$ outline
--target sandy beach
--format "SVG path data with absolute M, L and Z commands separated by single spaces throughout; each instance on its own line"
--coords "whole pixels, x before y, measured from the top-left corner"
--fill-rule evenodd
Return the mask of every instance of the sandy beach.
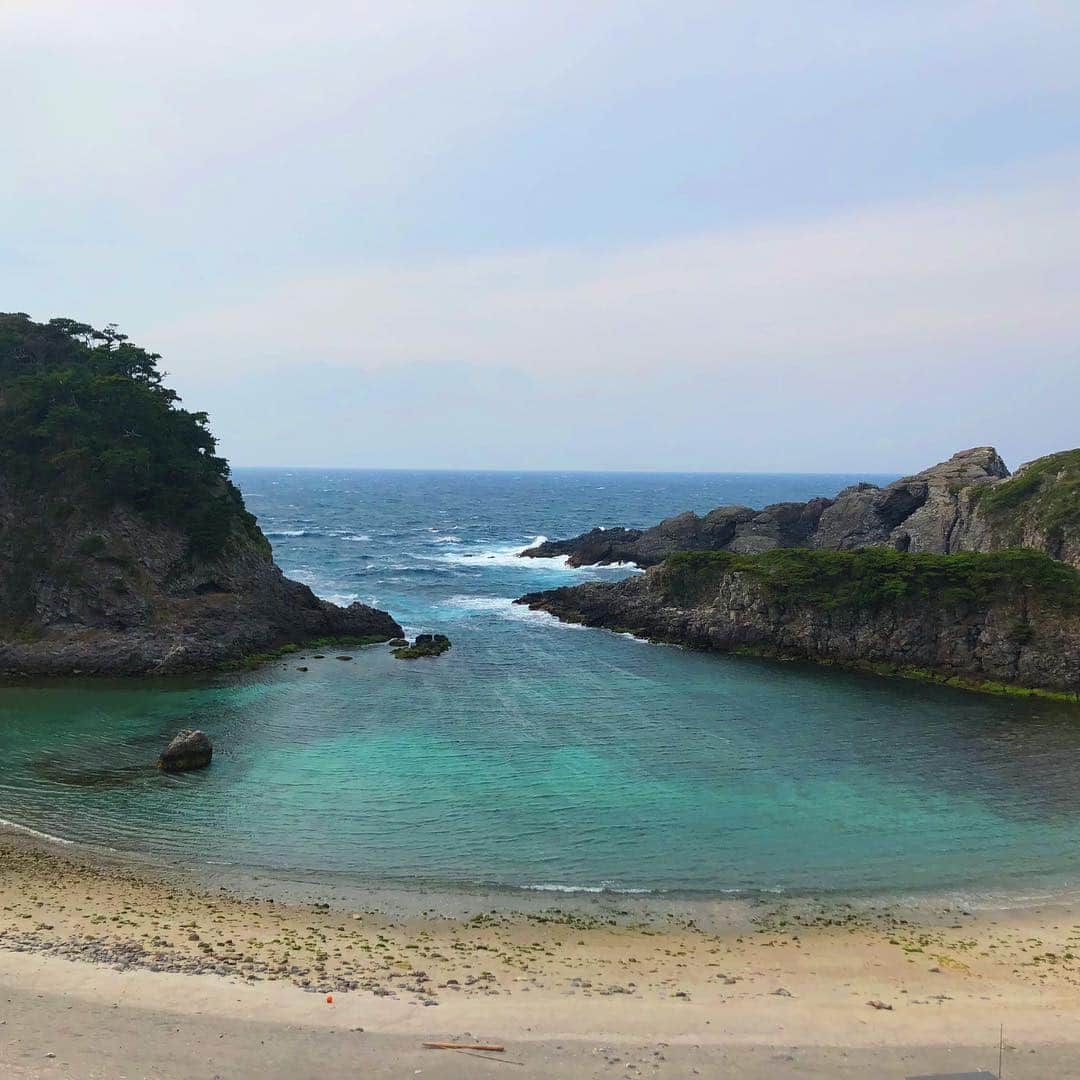
M 956 906 L 723 902 L 682 911 L 611 897 L 567 900 L 540 896 L 527 907 L 484 896 L 485 912 L 424 897 L 395 914 L 383 901 L 364 909 L 252 899 L 5 832 L 0 849 L 0 1070 L 16 1077 L 475 1076 L 511 1071 L 522 1076 L 670 1077 L 887 1077 L 997 1069 L 999 1024 L 1006 1026 L 1005 1075 L 1012 1078 L 1080 1075 L 1080 920 L 1071 902 L 968 912 Z M 497 1043 L 506 1051 L 488 1055 L 424 1049 L 423 1041 Z

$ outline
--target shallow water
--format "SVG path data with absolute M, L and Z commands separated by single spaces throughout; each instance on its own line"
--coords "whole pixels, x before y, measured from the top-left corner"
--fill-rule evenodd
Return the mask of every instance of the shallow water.
M 0 690 L 0 818 L 66 838 L 172 859 L 352 881 L 700 892 L 908 892 L 921 889 L 1009 890 L 1034 883 L 1073 885 L 1080 867 L 1080 711 L 1068 706 L 985 697 L 948 689 L 652 646 L 615 634 L 568 627 L 509 603 L 525 591 L 594 578 L 615 578 L 629 570 L 568 570 L 557 561 L 517 560 L 513 554 L 538 534 L 567 535 L 597 523 L 643 525 L 672 512 L 834 493 L 854 477 L 621 476 L 244 471 L 236 476 L 287 572 L 341 603 L 356 598 L 388 607 L 409 630 L 444 630 L 455 647 L 438 661 L 396 662 L 384 646 L 356 651 L 351 662 L 294 658 L 255 674 L 182 682 L 68 683 Z M 147 767 L 178 726 L 206 728 L 216 743 L 213 768 L 171 778 Z

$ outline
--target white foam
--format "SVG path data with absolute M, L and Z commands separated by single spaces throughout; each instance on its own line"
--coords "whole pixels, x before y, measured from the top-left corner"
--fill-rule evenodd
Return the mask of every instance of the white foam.
M 581 630 L 588 629 L 580 624 L 563 622 L 547 612 L 529 609 L 526 605 L 517 604 L 512 598 L 462 595 L 457 595 L 449 598 L 443 602 L 443 606 L 472 611 L 490 613 L 496 617 L 511 621 L 526 622 L 565 629 Z
M 469 610 L 498 612 L 511 611 L 516 607 L 520 609 L 522 605 L 515 605 L 512 598 L 464 595 L 455 595 L 446 599 L 443 603 L 447 606 Z
M 31 835 L 49 842 L 69 846 L 74 846 L 75 842 L 71 840 L 58 836 L 37 830 L 32 828 L 6 819 L 0 818 L 0 827 Z
M 567 570 L 567 556 L 557 556 L 549 558 L 525 559 L 520 557 L 522 551 L 546 542 L 547 537 L 539 536 L 527 544 L 500 545 L 469 552 L 451 552 L 439 556 L 440 560 L 457 565 L 474 566 L 495 566 L 522 569 L 534 569 L 556 567 Z
M 315 573 L 307 567 L 298 567 L 296 568 L 283 568 L 286 577 L 295 580 L 312 587 L 316 584 L 317 580 Z
M 461 537 L 451 534 L 447 534 L 447 535 L 434 538 L 433 542 L 441 544 L 456 543 L 461 543 Z
M 531 891 L 567 893 L 568 894 L 578 894 L 583 893 L 592 894 L 615 893 L 625 895 L 647 895 L 653 893 L 653 889 L 620 887 L 610 883 L 602 883 L 596 886 L 576 886 L 548 883 L 521 886 Z
M 359 594 L 355 593 L 341 594 L 343 593 L 333 593 L 324 595 L 320 594 L 321 598 L 341 607 L 347 607 L 360 599 Z
M 617 636 L 625 638 L 639 644 L 648 646 L 669 647 L 678 647 L 665 642 L 653 641 L 647 638 L 639 636 L 629 631 L 609 631 Z
M 265 536 L 269 538 L 290 538 L 303 537 L 316 534 L 309 533 L 307 530 L 301 529 L 297 530 L 278 530 L 265 532 Z
M 342 539 L 355 542 L 361 542 L 370 541 L 371 537 L 366 534 L 347 534 L 342 536 Z
M 625 562 L 577 567 L 569 566 L 569 556 L 563 555 L 540 557 L 523 557 L 521 553 L 547 542 L 547 537 L 540 535 L 523 546 L 500 545 L 469 552 L 449 552 L 437 557 L 442 561 L 458 565 L 478 567 L 502 567 L 526 570 L 556 570 L 568 573 L 584 575 L 608 571 L 623 572 L 629 571 L 637 573 L 644 572 L 635 563 Z

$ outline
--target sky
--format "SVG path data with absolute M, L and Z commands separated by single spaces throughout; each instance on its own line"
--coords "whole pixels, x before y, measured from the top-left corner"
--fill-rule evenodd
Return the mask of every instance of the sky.
M 0 309 L 119 325 L 134 341 L 156 351 L 188 408 L 207 410 L 223 451 L 237 465 L 905 473 L 973 445 L 995 444 L 1010 465 L 1080 443 L 1080 10 L 1075 0 L 657 0 L 212 0 L 4 0 L 0 5 L 0 88 L 5 104 L 0 196 Z

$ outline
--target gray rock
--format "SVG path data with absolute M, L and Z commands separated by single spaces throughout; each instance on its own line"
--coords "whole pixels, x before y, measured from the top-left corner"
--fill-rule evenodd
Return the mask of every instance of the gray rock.
M 982 447 L 956 453 L 952 458 L 917 475 L 897 481 L 887 489 L 897 495 L 922 490 L 922 497 L 908 514 L 897 520 L 890 535 L 891 544 L 901 550 L 946 554 L 961 549 L 955 530 L 960 516 L 961 492 L 974 485 L 1007 478 L 1010 473 L 993 447 Z
M 438 657 L 451 648 L 450 638 L 443 634 L 419 634 L 412 645 L 394 649 L 392 654 L 399 659 L 415 659 L 425 657 Z
M 949 553 L 961 550 L 991 550 L 1008 545 L 1008 537 L 979 517 L 970 494 L 977 486 L 1003 481 L 1010 473 L 993 447 L 979 447 L 957 453 L 947 461 L 883 487 L 864 482 L 846 488 L 834 498 L 817 498 L 804 503 L 778 503 L 757 511 L 743 506 L 718 507 L 702 517 L 690 512 L 671 517 L 648 529 L 597 529 L 572 539 L 550 541 L 521 553 L 525 557 L 567 556 L 571 566 L 632 562 L 643 568 L 655 565 L 678 551 L 718 550 L 753 556 L 776 548 L 805 547 L 842 551 L 884 545 L 915 552 Z M 1072 546 L 1028 529 L 1025 544 L 1060 558 L 1058 551 L 1076 552 L 1075 564 L 1080 566 L 1080 536 Z
M 883 492 L 875 484 L 861 483 L 842 490 L 831 505 L 822 513 L 818 527 L 812 538 L 811 546 L 826 549 L 847 550 L 885 542 L 889 531 L 876 512 L 875 507 Z
M 205 768 L 211 763 L 213 748 L 209 738 L 200 730 L 184 729 L 176 735 L 158 760 L 157 767 L 167 772 L 187 771 Z
M 43 494 L 14 484 L 0 473 L 0 614 L 18 610 L 25 625 L 0 624 L 0 672 L 39 675 L 153 675 L 205 670 L 258 654 L 269 654 L 282 645 L 335 637 L 390 640 L 403 634 L 400 625 L 385 612 L 358 603 L 342 608 L 318 598 L 307 586 L 287 578 L 275 564 L 268 544 L 242 535 L 217 558 L 203 559 L 193 555 L 189 538 L 166 522 L 150 522 L 122 504 L 105 511 L 82 503 L 78 492 L 71 492 L 63 530 L 55 525 L 55 493 Z M 29 573 L 28 537 L 39 547 L 37 569 Z M 87 535 L 96 538 L 107 556 L 87 553 Z
M 569 565 L 575 566 L 633 561 L 635 545 L 642 535 L 641 530 L 619 528 L 615 529 L 596 528 L 587 533 L 571 540 L 557 541 L 547 541 L 522 552 L 522 557 L 545 558 L 568 556 Z
M 1048 594 L 1033 591 L 1020 581 L 984 599 L 947 596 L 903 600 L 877 605 L 829 606 L 797 594 L 786 596 L 771 593 L 759 575 L 734 569 L 706 578 L 699 593 L 670 587 L 663 564 L 622 582 L 595 582 L 528 595 L 517 602 L 570 622 L 630 631 L 644 638 L 722 652 L 735 651 L 898 673 L 912 670 L 975 683 L 999 683 L 1080 695 L 1080 612 Z

